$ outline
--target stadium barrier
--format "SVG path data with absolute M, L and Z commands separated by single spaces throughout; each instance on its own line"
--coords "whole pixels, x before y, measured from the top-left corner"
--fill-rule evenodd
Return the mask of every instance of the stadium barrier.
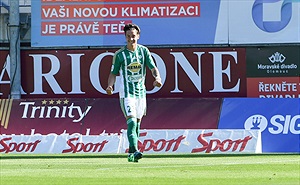
M 148 99 L 148 115 L 143 118 L 142 129 L 151 130 L 205 130 L 209 129 L 230 130 L 234 130 L 239 129 L 252 131 L 257 130 L 261 131 L 262 149 L 263 153 L 300 153 L 300 141 L 299 137 L 300 131 L 299 123 L 300 117 L 300 105 L 299 98 L 272 98 L 268 99 L 260 98 L 227 98 L 223 99 L 217 98 L 161 98 L 159 99 Z M 36 145 L 40 145 L 37 140 L 46 141 L 43 139 L 31 140 L 26 137 L 38 136 L 42 138 L 47 136 L 47 140 L 58 140 L 57 135 L 64 135 L 65 138 L 68 135 L 82 135 L 82 137 L 90 136 L 97 136 L 98 142 L 88 141 L 92 143 L 101 143 L 106 139 L 98 136 L 111 136 L 121 137 L 122 133 L 121 131 L 126 125 L 124 118 L 119 107 L 119 102 L 117 98 L 105 99 L 84 99 L 80 98 L 62 99 L 57 99 L 23 99 L 19 100 L 5 99 L 0 99 L 0 131 L 1 137 L 0 148 L 1 152 L 5 153 L 13 151 L 13 148 L 20 152 L 27 147 L 29 152 Z M 69 140 L 70 147 L 76 147 L 77 140 Z M 196 139 L 199 145 L 206 143 L 204 141 Z M 141 139 L 147 139 L 142 132 Z M 87 150 L 91 150 L 92 144 L 89 144 Z M 102 148 L 101 152 L 105 152 L 106 148 Z M 152 148 L 149 152 L 157 150 Z M 165 138 L 167 142 L 171 138 Z M 63 150 L 69 149 L 63 146 Z M 18 143 L 23 143 L 18 146 Z M 49 152 L 46 150 L 42 152 Z
M 248 131 L 240 129 L 238 130 L 143 130 L 140 134 L 139 149 L 141 152 L 154 154 L 157 153 L 179 154 L 194 153 L 261 153 L 261 139 L 260 132 L 257 130 Z M 39 134 L 29 135 L 6 135 L 4 134 L 0 136 L 0 153 L 11 153 L 18 154 L 22 153 L 39 154 L 79 153 L 116 154 L 128 153 L 128 146 L 126 130 L 122 130 L 122 134 L 118 135 L 107 135 L 109 134 L 92 135 L 72 134 L 70 135 L 65 133 L 60 135 L 54 134 L 43 135 Z
M 210 129 L 206 130 L 143 130 L 140 134 L 139 148 L 141 152 L 152 153 L 166 153 L 170 154 L 177 153 L 261 153 L 261 136 L 259 130 L 248 130 L 238 129 L 234 130 L 226 129 Z M 120 137 L 124 140 L 121 143 L 121 151 L 127 151 L 128 142 L 126 136 L 128 131 L 124 130 L 122 133 L 123 137 Z
M 257 129 L 261 131 L 262 137 L 262 153 L 300 153 L 300 98 L 225 98 L 223 101 L 218 127 L 218 129 L 240 129 L 253 130 Z

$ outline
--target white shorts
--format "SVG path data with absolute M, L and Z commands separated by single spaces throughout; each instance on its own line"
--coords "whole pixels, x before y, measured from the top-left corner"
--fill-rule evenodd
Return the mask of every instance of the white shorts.
M 122 111 L 125 117 L 132 116 L 130 117 L 134 117 L 140 119 L 145 115 L 146 115 L 146 98 L 120 98 L 120 103 Z

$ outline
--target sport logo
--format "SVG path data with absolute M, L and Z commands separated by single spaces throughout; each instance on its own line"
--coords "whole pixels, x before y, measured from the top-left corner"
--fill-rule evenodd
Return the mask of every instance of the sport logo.
M 248 118 L 245 122 L 244 124 L 244 128 L 247 130 L 257 129 L 261 131 L 261 132 L 265 130 L 268 124 L 268 120 L 264 116 L 260 115 L 256 114 L 258 115 L 253 115 Z
M 277 32 L 285 28 L 289 23 L 291 19 L 292 15 L 292 0 L 285 0 L 282 2 L 281 9 L 281 20 L 277 21 L 265 21 L 264 18 L 264 4 L 267 3 L 277 3 L 283 0 L 256 0 L 252 8 L 252 17 L 256 25 L 263 31 L 272 33 Z

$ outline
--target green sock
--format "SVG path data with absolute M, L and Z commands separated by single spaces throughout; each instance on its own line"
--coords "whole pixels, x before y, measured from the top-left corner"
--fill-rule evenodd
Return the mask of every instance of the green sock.
M 137 123 L 136 131 L 137 137 L 138 139 L 139 137 L 140 131 L 140 127 L 141 121 L 140 121 L 138 122 Z
M 137 147 L 138 142 L 137 133 L 136 134 L 137 124 L 137 119 L 135 118 L 131 118 L 127 119 L 127 135 L 129 143 L 129 153 L 134 153 L 137 149 L 138 151 L 138 145 Z

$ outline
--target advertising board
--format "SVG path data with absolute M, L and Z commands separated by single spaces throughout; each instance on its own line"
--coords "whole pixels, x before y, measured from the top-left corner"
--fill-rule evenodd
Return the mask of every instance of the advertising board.
M 266 46 L 264 47 L 248 47 L 246 52 L 247 74 L 247 97 L 274 98 L 298 98 L 300 93 L 300 46 L 278 46 L 276 47 Z
M 300 41 L 299 31 L 300 31 L 300 0 L 247 0 L 231 1 L 229 0 L 229 44 L 245 44 L 280 43 L 299 43 Z
M 281 46 L 279 47 L 248 47 L 246 52 L 247 68 L 247 77 L 300 77 L 300 46 Z
M 247 97 L 272 98 L 300 98 L 300 77 L 279 77 L 265 78 L 261 77 L 259 78 L 247 78 Z
M 175 98 L 181 97 L 186 98 L 196 98 L 209 97 L 213 98 L 228 97 L 246 97 L 246 56 L 244 48 L 154 48 L 150 50 L 153 58 L 160 72 L 163 84 L 161 88 L 153 88 L 153 78 L 149 70 L 147 70 L 146 83 L 148 97 L 157 98 L 162 98 L 166 97 Z M 115 96 L 108 96 L 105 90 L 107 86 L 108 76 L 110 72 L 113 54 L 118 48 L 111 48 L 107 49 L 71 50 L 21 50 L 21 98 L 28 98 L 117 98 L 119 84 L 118 77 L 115 87 Z M 7 51 L 0 51 L 1 56 L 0 63 L 3 67 L 0 71 L 0 98 L 8 98 L 10 86 L 10 59 Z
M 167 153 L 171 154 L 186 153 L 237 153 L 241 154 L 246 153 L 261 153 L 261 140 L 259 131 L 231 130 L 175 130 L 170 129 L 166 130 L 143 130 L 141 134 L 142 139 L 139 143 L 139 150 L 144 153 Z M 58 135 L 53 133 L 45 135 L 38 134 L 28 135 L 0 135 L 0 153 L 5 154 L 13 153 L 18 154 L 24 153 L 31 154 L 41 154 L 58 153 L 68 154 L 83 153 L 104 154 L 109 153 L 111 154 L 128 153 L 128 145 L 126 131 L 124 131 L 119 135 L 101 135 L 62 134 Z
M 214 130 L 211 129 L 207 130 L 145 130 L 140 132 L 139 149 L 141 152 L 152 153 L 165 153 L 169 154 L 176 153 L 214 153 L 218 154 L 223 153 L 261 153 L 261 136 L 259 130 L 251 130 L 237 129 L 233 130 L 225 129 Z M 128 142 L 126 136 L 127 132 L 125 130 L 122 134 L 123 141 L 121 147 L 121 151 L 127 152 Z
M 146 1 L 142 0 L 138 1 L 127 0 L 123 1 L 88 1 L 84 0 L 68 1 L 52 0 L 46 1 L 40 0 L 32 1 L 32 13 L 31 46 L 36 47 L 59 46 L 109 46 L 124 45 L 125 39 L 123 30 L 124 24 L 135 22 L 142 29 L 140 43 L 147 45 L 209 44 L 217 44 L 228 43 L 228 26 L 225 14 L 227 9 L 227 3 L 223 0 L 212 0 L 208 1 L 204 0 L 168 0 Z M 218 24 L 219 19 L 222 20 L 222 24 Z M 179 35 L 184 32 L 184 37 Z M 222 5 L 222 11 L 219 10 Z
M 85 135 L 114 134 L 120 134 L 122 129 L 127 129 L 126 121 L 122 112 L 117 98 L 108 98 L 88 99 L 78 98 L 70 99 L 64 98 L 58 99 L 52 98 L 50 99 L 23 99 L 19 100 L 7 99 L 0 99 L 0 112 L 1 134 L 31 135 L 38 134 L 45 135 L 53 133 L 58 135 L 63 134 L 73 134 L 75 133 Z M 221 99 L 214 98 L 210 99 L 192 98 L 153 99 L 149 98 L 147 102 L 147 115 L 142 119 L 141 129 L 216 129 L 217 127 L 219 113 L 221 105 Z
M 256 130 L 260 130 L 262 134 L 262 152 L 289 152 L 300 153 L 300 98 L 267 98 L 269 99 L 261 98 L 225 98 L 223 102 L 218 129 L 237 129 Z

